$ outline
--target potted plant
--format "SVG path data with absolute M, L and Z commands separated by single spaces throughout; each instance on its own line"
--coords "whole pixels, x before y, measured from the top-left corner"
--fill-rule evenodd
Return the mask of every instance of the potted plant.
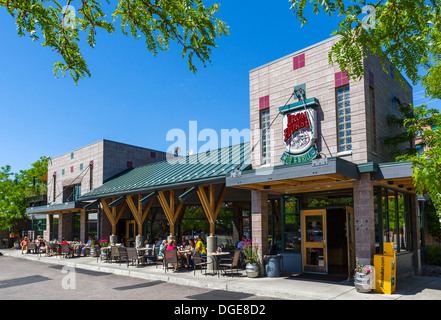
M 98 244 L 96 240 L 94 239 L 91 241 L 90 254 L 92 257 L 96 257 L 96 253 L 97 254 L 95 245 L 97 245 Z
M 374 267 L 370 265 L 365 266 L 360 264 L 358 258 L 356 258 L 356 265 L 354 279 L 354 284 L 357 292 L 365 292 L 363 293 L 369 292 L 373 289 L 375 288 L 375 274 Z
M 109 240 L 107 239 L 101 239 L 97 242 L 99 242 L 100 247 L 108 247 L 109 245 Z
M 259 259 L 258 249 L 258 245 L 253 245 L 251 240 L 247 240 L 244 244 L 243 246 L 243 250 L 245 258 L 246 266 L 246 272 L 248 277 L 253 278 L 258 277 L 259 275 L 259 267 L 258 263 Z
M 108 239 L 100 239 L 98 242 L 100 247 L 102 248 L 106 248 L 109 247 L 110 243 Z M 103 260 L 107 260 L 107 254 L 106 250 L 101 250 L 101 259 Z

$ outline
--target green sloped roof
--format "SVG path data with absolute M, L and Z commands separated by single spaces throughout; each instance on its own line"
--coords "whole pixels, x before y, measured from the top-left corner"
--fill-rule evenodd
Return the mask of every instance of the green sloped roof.
M 127 194 L 144 193 L 167 188 L 173 189 L 183 185 L 193 184 L 200 184 L 206 182 L 224 178 L 236 167 L 243 162 L 245 156 L 245 163 L 249 163 L 249 143 L 244 143 L 236 145 L 184 157 L 179 157 L 169 160 L 153 163 L 146 165 L 128 169 L 111 178 L 104 182 L 101 186 L 96 188 L 80 197 L 79 200 L 87 200 Z

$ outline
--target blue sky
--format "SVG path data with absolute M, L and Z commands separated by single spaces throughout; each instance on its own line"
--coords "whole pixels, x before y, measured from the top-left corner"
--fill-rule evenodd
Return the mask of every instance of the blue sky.
M 214 129 L 220 135 L 220 129 L 249 129 L 249 70 L 328 38 L 337 25 L 338 17 L 330 18 L 323 14 L 316 16 L 310 15 L 309 23 L 301 28 L 300 24 L 289 8 L 290 4 L 287 0 L 275 1 L 221 0 L 219 17 L 230 26 L 230 36 L 219 39 L 211 57 L 212 64 L 205 68 L 199 64 L 197 74 L 190 72 L 178 46 L 172 46 L 168 52 L 160 52 L 156 58 L 145 49 L 145 41 L 123 36 L 118 26 L 115 33 L 98 32 L 94 49 L 84 44 L 82 51 L 92 74 L 91 78 L 81 79 L 77 87 L 70 77 L 56 79 L 53 74 L 53 63 L 59 61 L 56 53 L 27 37 L 18 37 L 15 24 L 4 8 L 0 8 L 0 38 L 2 57 L 0 61 L 0 166 L 11 165 L 14 172 L 27 168 L 42 155 L 54 157 L 102 139 L 106 139 L 165 151 L 173 142 L 166 141 L 167 132 L 175 127 L 188 132 L 189 121 L 197 121 L 199 131 L 206 128 Z M 428 102 L 419 86 L 414 86 L 414 104 Z M 434 108 L 438 102 L 430 102 Z

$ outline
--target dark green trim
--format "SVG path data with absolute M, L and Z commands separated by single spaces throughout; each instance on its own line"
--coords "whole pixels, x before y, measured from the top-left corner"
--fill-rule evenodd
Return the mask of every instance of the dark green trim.
M 304 101 L 300 101 L 287 105 L 283 107 L 279 107 L 279 112 L 284 112 L 282 113 L 288 112 L 293 110 L 298 109 L 305 106 L 306 104 L 306 107 L 315 107 L 319 105 L 319 100 L 315 98 L 309 98 Z
M 373 162 L 366 162 L 368 163 L 358 164 L 357 166 L 360 173 L 372 173 L 372 172 L 376 173 L 378 169 L 378 164 Z

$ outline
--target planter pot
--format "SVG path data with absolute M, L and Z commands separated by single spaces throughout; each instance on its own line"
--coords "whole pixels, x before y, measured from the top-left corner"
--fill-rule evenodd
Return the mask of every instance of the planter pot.
M 256 263 L 247 263 L 246 266 L 246 272 L 248 277 L 251 278 L 255 278 L 259 276 L 259 265 Z
M 100 258 L 103 260 L 107 260 L 107 252 L 105 250 L 101 250 L 101 253 Z
M 97 253 L 96 249 L 94 248 L 90 248 L 90 254 L 92 257 L 96 257 Z
M 362 293 L 367 293 L 372 291 L 373 287 L 373 281 L 375 281 L 372 277 L 372 275 L 369 275 L 361 273 L 356 272 L 354 278 L 354 285 L 357 292 Z

